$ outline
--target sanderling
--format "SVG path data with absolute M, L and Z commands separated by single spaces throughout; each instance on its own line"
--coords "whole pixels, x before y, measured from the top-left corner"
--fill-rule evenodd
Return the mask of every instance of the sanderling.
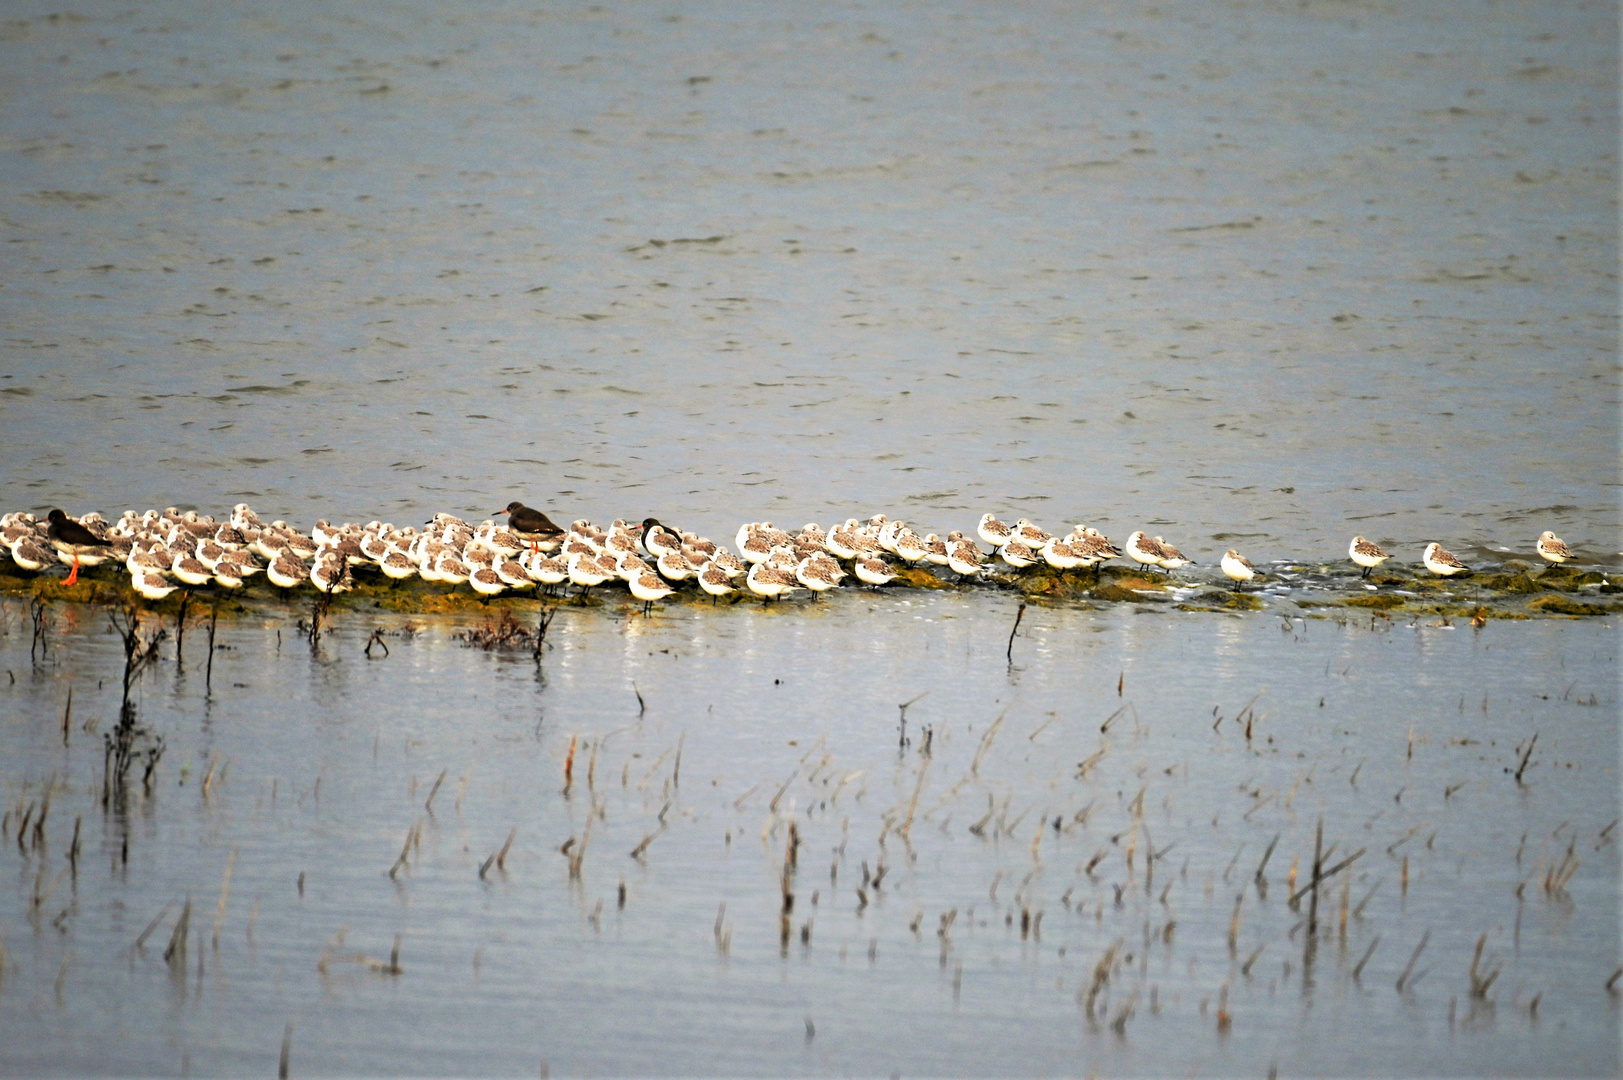
M 480 595 L 487 596 L 497 595 L 504 591 L 506 586 L 500 575 L 492 567 L 481 567 L 472 571 L 469 576 L 468 581 L 474 592 Z
M 693 576 L 694 570 L 679 548 L 666 548 L 661 551 L 656 560 L 656 567 L 659 575 L 674 583 L 679 583 Z
M 852 560 L 858 558 L 861 552 L 855 532 L 858 525 L 855 519 L 849 519 L 846 523 L 832 527 L 824 540 L 824 547 L 829 553 L 839 559 Z
M 567 564 L 567 573 L 569 581 L 585 590 L 607 581 L 613 573 L 605 573 L 599 565 L 596 556 L 577 552 L 569 556 Z
M 349 571 L 347 558 L 340 556 L 330 556 L 319 559 L 311 569 L 309 575 L 310 582 L 321 591 L 330 594 L 351 591 L 354 583 Z
M 949 551 L 948 568 L 962 577 L 974 576 L 982 571 L 981 553 L 974 543 L 965 539 L 952 541 Z
M 858 579 L 870 585 L 882 586 L 894 580 L 896 576 L 895 572 L 880 558 L 871 558 L 855 560 L 853 570 Z
M 1390 558 L 1389 554 L 1373 543 L 1360 536 L 1356 536 L 1351 540 L 1348 551 L 1349 558 L 1356 564 L 1364 568 L 1361 577 L 1367 578 L 1371 570 Z
M 799 588 L 799 584 L 791 573 L 785 572 L 763 562 L 752 566 L 747 576 L 747 584 L 750 591 L 767 599 L 779 597 Z
M 947 542 L 934 533 L 930 533 L 923 538 L 927 551 L 925 558 L 933 565 L 947 566 L 950 561 L 950 553 Z
M 996 519 L 992 513 L 985 513 L 977 527 L 977 532 L 981 540 L 995 548 L 1000 548 L 1010 540 L 1014 538 L 1014 530 L 1008 525 Z
M 1220 567 L 1225 576 L 1237 582 L 1250 582 L 1259 576 L 1252 564 L 1235 549 L 1228 549 L 1220 560 Z
M 25 536 L 13 541 L 10 546 L 11 557 L 21 569 L 33 572 L 43 569 L 47 564 L 57 561 L 57 553 L 46 549 L 30 536 Z
M 911 529 L 903 527 L 893 535 L 893 552 L 908 563 L 916 563 L 927 559 L 930 553 L 927 545 L 922 537 Z
M 1167 542 L 1161 536 L 1155 536 L 1154 541 L 1161 553 L 1158 563 L 1167 572 L 1192 564 L 1193 560 L 1189 559 L 1175 547 Z
M 1010 539 L 998 550 L 998 556 L 1008 565 L 1017 569 L 1028 567 L 1035 564 L 1039 558 L 1036 552 L 1020 540 Z
M 1051 535 L 1033 523 L 1029 519 L 1019 518 L 1013 528 L 1014 538 L 1019 540 L 1034 551 L 1038 549 L 1050 539 Z
M 1555 564 L 1560 564 L 1570 559 L 1574 559 L 1575 555 L 1562 540 L 1551 531 L 1546 530 L 1540 536 L 1536 545 L 1537 553 L 1544 559 Z
M 1422 560 L 1426 568 L 1438 576 L 1451 576 L 1469 571 L 1469 567 L 1460 562 L 1453 554 L 1443 549 L 1438 542 L 1430 542 L 1424 550 Z
M 567 565 L 565 561 L 556 557 L 550 557 L 538 552 L 529 553 L 519 561 L 533 580 L 551 590 L 568 579 Z
M 1127 539 L 1124 549 L 1125 553 L 1136 562 L 1146 566 L 1159 566 L 1162 555 L 1160 545 L 1151 539 L 1142 531 L 1134 531 Z
M 1082 552 L 1074 548 L 1070 544 L 1051 536 L 1047 541 L 1043 543 L 1038 551 L 1041 557 L 1049 566 L 1062 570 L 1074 569 L 1083 565 L 1085 560 Z
M 212 574 L 204 565 L 195 558 L 181 553 L 175 553 L 170 572 L 183 583 L 190 586 L 202 586 L 210 581 Z
M 643 611 L 646 617 L 650 612 L 654 602 L 661 600 L 675 592 L 674 588 L 663 581 L 657 574 L 650 572 L 643 572 L 632 578 L 628 583 L 631 594 L 637 599 L 643 602 Z
M 843 573 L 835 562 L 825 556 L 814 556 L 803 560 L 798 564 L 794 573 L 795 578 L 815 595 L 837 587 Z
M 747 566 L 736 556 L 724 549 L 720 549 L 712 557 L 710 561 L 731 579 L 745 573 Z
M 730 583 L 731 575 L 724 569 L 712 561 L 703 566 L 697 576 L 700 588 L 705 592 L 711 595 L 713 599 L 737 591 Z
M 468 564 L 457 558 L 453 550 L 448 549 L 440 554 L 434 561 L 434 572 L 439 575 L 439 580 L 445 583 L 453 585 L 460 584 L 467 580 L 472 571 Z
M 132 586 L 143 597 L 150 600 L 161 600 L 176 591 L 176 586 L 167 584 L 164 578 L 156 573 L 143 570 L 132 575 Z
M 308 570 L 302 562 L 290 555 L 283 555 L 272 560 L 267 568 L 267 576 L 273 585 L 283 589 L 291 589 L 304 582 L 308 577 Z
M 399 551 L 391 550 L 379 564 L 384 574 L 392 580 L 401 580 L 410 577 L 417 573 L 417 566 L 409 558 Z
M 230 590 L 240 589 L 244 587 L 244 582 L 242 578 L 236 571 L 234 565 L 228 562 L 223 561 L 218 564 L 213 573 L 213 581 L 217 586 Z

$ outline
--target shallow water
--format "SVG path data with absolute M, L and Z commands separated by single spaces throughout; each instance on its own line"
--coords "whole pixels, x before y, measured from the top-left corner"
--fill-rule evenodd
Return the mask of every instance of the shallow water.
M 566 519 L 656 516 L 725 540 L 744 519 L 797 523 L 881 511 L 943 533 L 983 513 L 1162 534 L 1208 566 L 1225 547 L 1317 568 L 1360 532 L 1411 560 L 1429 539 L 1484 565 L 1521 555 L 1550 527 L 1595 563 L 1619 557 L 1616 5 L 1108 4 L 726 5 L 287 4 L 259 11 L 138 0 L 132 5 L 11 3 L 0 26 L 0 509 L 253 505 L 269 519 L 484 517 L 516 496 Z M 152 794 L 105 815 L 97 797 L 123 656 L 99 609 L 58 605 L 38 664 L 20 603 L 0 601 L 0 807 L 9 814 L 0 848 L 0 1070 L 10 1075 L 270 1071 L 288 1039 L 290 1074 L 797 1073 L 1617 1074 L 1619 731 L 1615 617 L 1447 627 L 1435 618 L 1296 618 L 1030 607 L 1006 660 L 1016 596 L 916 590 L 765 609 L 672 606 L 648 620 L 564 609 L 542 660 L 462 649 L 455 620 L 348 612 L 314 653 L 284 616 L 232 620 L 205 693 L 201 629 L 137 685 L 139 718 L 167 741 Z M 1320 816 L 1335 860 L 1365 850 L 1329 883 L 1312 957 L 1287 878 L 1304 881 Z M 784 945 L 782 879 L 790 821 L 802 841 Z M 163 959 L 185 898 L 194 902 L 185 962 Z M 578 881 L 560 848 L 597 806 Z M 1473 1000 L 1468 973 L 1480 935 L 1493 986 Z M 17 824 L 51 792 L 39 846 Z M 362 654 L 381 622 L 388 658 Z
M 0 37 L 0 162 L 9 270 L 1 303 L 0 506 L 117 510 L 175 503 L 218 509 L 244 498 L 271 517 L 419 520 L 439 508 L 484 516 L 516 495 L 570 517 L 659 516 L 723 536 L 744 519 L 798 522 L 865 507 L 943 528 L 988 509 L 1056 524 L 1081 519 L 1121 535 L 1142 524 L 1207 557 L 1236 542 L 1254 559 L 1337 557 L 1355 531 L 1388 543 L 1525 554 L 1548 527 L 1598 561 L 1623 550 L 1618 498 L 1616 6 L 1140 5 L 756 5 L 745 21 L 730 7 L 286 4 L 273 13 L 146 3 L 11 7 Z
M 0 852 L 11 885 L 1 906 L 0 1067 L 9 1074 L 270 1071 L 289 1023 L 292 1074 L 1036 1073 L 1614 1074 L 1618 1068 L 1618 1003 L 1602 986 L 1619 965 L 1616 619 L 1493 624 L 1481 633 L 1432 625 L 1029 609 L 1009 651 L 1012 603 L 990 595 L 890 594 L 803 610 L 685 608 L 647 620 L 567 608 L 555 617 L 543 659 L 462 648 L 454 620 L 387 620 L 389 655 L 362 653 L 375 622 L 350 611 L 313 651 L 285 621 L 223 625 L 207 695 L 200 630 L 187 634 L 185 670 L 165 658 L 136 690 L 141 719 L 167 740 L 151 797 L 102 814 L 100 737 L 118 708 L 119 641 L 89 609 L 59 608 L 37 666 L 19 604 L 6 607 L 6 746 L 0 781 L 10 832 Z M 1289 908 L 1291 870 L 1305 884 L 1320 819 L 1330 861 L 1363 852 L 1325 886 L 1311 967 L 1305 971 L 1307 901 Z M 52 790 L 43 846 L 16 843 L 18 812 Z M 787 943 L 779 940 L 789 822 L 800 838 Z M 184 899 L 193 901 L 188 952 L 172 968 L 162 956 Z M 1469 996 L 1472 950 L 1486 934 L 1480 974 L 1501 969 L 1483 1001 Z M 1580 865 L 1563 889 L 1543 886 L 1570 846 Z M 1096 965 L 1118 940 L 1111 977 L 1088 1003 Z M 400 934 L 399 974 L 381 974 L 345 956 L 387 961 Z M 75 819 L 84 822 L 77 879 L 65 859 Z M 559 845 L 588 836 L 577 881 Z M 1419 940 L 1430 934 L 1405 993 L 1394 988 Z M 421 838 L 394 879 L 387 874 L 414 824 Z M 503 869 L 481 867 L 516 829 Z M 1522 785 L 1508 774 L 1537 733 Z M 66 748 L 60 725 L 70 685 L 75 692 Z M 1277 834 L 1261 888 L 1253 874 Z

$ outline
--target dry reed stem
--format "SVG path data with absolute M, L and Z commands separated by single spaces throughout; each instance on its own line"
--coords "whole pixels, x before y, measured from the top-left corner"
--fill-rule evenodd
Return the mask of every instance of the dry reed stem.
M 223 877 L 221 892 L 212 933 L 212 948 L 217 951 L 219 946 L 220 932 L 225 918 L 230 890 L 231 881 L 237 856 L 237 848 L 234 844 L 230 851 Z
M 1396 982 L 1396 988 L 1400 994 L 1404 992 L 1406 984 L 1412 985 L 1410 978 L 1416 962 L 1423 951 L 1429 939 L 1429 928 L 1423 934 L 1403 972 Z

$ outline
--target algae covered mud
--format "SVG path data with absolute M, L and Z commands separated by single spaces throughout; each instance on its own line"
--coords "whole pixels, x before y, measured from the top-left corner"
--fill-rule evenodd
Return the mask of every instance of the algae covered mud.
M 681 604 L 650 620 L 561 605 L 538 643 L 475 615 L 421 616 L 335 606 L 319 636 L 254 612 L 185 634 L 151 612 L 110 628 L 104 607 L 49 604 L 41 628 L 22 599 L 0 599 L 0 695 L 5 711 L 0 787 L 0 1070 L 9 1075 L 126 1072 L 444 1075 L 659 1074 L 1615 1075 L 1619 1068 L 1617 616 L 1465 626 L 1464 621 L 1142 616 L 1130 605 L 1026 607 L 1014 592 L 910 589 L 852 593 L 837 604 L 751 606 L 725 617 Z

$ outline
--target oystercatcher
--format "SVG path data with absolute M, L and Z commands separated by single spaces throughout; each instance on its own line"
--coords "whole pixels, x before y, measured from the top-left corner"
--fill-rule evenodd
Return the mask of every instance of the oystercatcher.
M 531 544 L 534 551 L 544 550 L 544 545 L 555 545 L 563 537 L 565 530 L 550 520 L 543 512 L 527 507 L 515 500 L 496 514 L 509 514 L 509 528 L 522 539 Z
M 63 584 L 69 586 L 76 584 L 81 561 L 87 556 L 91 557 L 86 565 L 97 565 L 112 547 L 112 542 L 98 537 L 82 524 L 69 518 L 63 510 L 54 507 L 48 514 L 48 536 L 55 549 L 63 556 L 73 555 L 73 567 Z

